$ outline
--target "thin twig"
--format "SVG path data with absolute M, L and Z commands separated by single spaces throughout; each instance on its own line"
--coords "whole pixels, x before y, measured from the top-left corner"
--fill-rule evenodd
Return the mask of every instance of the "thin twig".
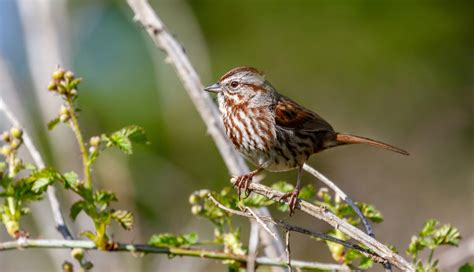
M 360 210 L 350 198 L 334 183 L 321 173 L 312 167 L 305 163 L 303 166 L 303 170 L 314 176 L 325 184 L 330 188 L 351 207 L 356 213 L 359 217 L 366 230 L 367 234 L 372 237 L 375 237 L 372 226 L 367 219 Z
M 138 244 L 116 243 L 109 252 L 124 252 L 137 253 L 160 254 L 164 254 L 176 256 L 185 256 L 221 260 L 234 260 L 239 262 L 246 263 L 249 257 L 243 255 L 238 255 L 215 251 L 200 249 L 165 247 L 156 247 L 143 244 Z M 81 248 L 88 250 L 98 250 L 94 242 L 83 240 L 31 239 L 22 239 L 0 243 L 0 251 L 25 249 L 32 248 L 42 248 L 65 249 Z M 337 270 L 348 271 L 347 267 L 340 265 L 312 262 L 298 261 L 294 260 L 292 263 L 293 267 L 312 270 Z M 258 257 L 255 261 L 258 266 L 268 266 L 285 267 L 287 263 L 283 260 L 264 257 Z
M 414 271 L 413 266 L 401 256 L 395 253 L 386 246 L 344 220 L 338 217 L 325 208 L 316 206 L 303 200 L 298 200 L 297 206 L 296 208 L 316 218 L 324 221 L 333 227 L 339 230 L 366 247 L 372 252 L 403 271 Z M 251 183 L 249 186 L 250 191 L 266 197 L 271 200 L 280 201 L 288 204 L 286 199 L 282 199 L 283 193 L 263 185 L 255 183 Z
M 70 240 L 74 239 L 72 235 L 64 221 L 64 218 L 61 211 L 59 202 L 56 195 L 56 190 L 54 186 L 48 186 L 47 193 L 53 215 L 56 226 L 56 228 L 61 234 L 64 238 Z M 22 135 L 25 146 L 30 154 L 37 167 L 41 169 L 45 167 L 45 164 L 39 152 L 33 143 L 31 139 L 25 129 L 23 127 L 23 135 Z M 20 123 L 13 113 L 8 107 L 0 95 L 0 111 L 3 111 L 7 118 L 15 127 L 22 128 Z
M 231 176 L 244 174 L 250 172 L 241 155 L 237 153 L 226 137 L 218 109 L 208 94 L 202 90 L 204 87 L 200 80 L 199 76 L 187 56 L 183 47 L 168 31 L 165 25 L 153 10 L 147 0 L 126 0 L 134 13 L 134 19 L 144 27 L 156 46 L 167 54 L 167 59 L 175 70 L 177 75 L 194 104 L 206 126 L 209 134 L 214 141 L 229 171 Z M 275 257 L 281 257 L 284 253 L 284 247 L 282 243 L 274 241 L 272 238 L 266 238 L 268 234 L 262 230 L 262 240 L 269 241 L 270 246 L 265 247 L 265 251 L 268 256 Z M 270 212 L 265 208 L 258 209 L 258 214 L 262 215 L 269 216 Z M 277 231 L 271 230 L 275 233 Z
M 262 221 L 270 223 L 282 228 L 286 231 L 293 231 L 319 239 L 339 244 L 347 248 L 353 249 L 359 251 L 365 256 L 369 257 L 375 262 L 385 265 L 388 261 L 381 257 L 377 254 L 358 245 L 342 240 L 330 235 L 323 233 L 314 231 L 288 223 L 282 220 L 277 220 L 270 217 L 259 217 Z M 236 210 L 230 208 L 225 206 L 221 203 L 216 200 L 210 193 L 208 196 L 214 204 L 228 213 L 240 216 L 251 218 L 253 217 L 251 214 Z
M 276 233 L 272 232 L 269 228 L 255 212 L 251 209 L 247 207 L 243 207 L 244 211 L 245 213 L 245 211 L 249 212 L 262 227 L 265 230 L 276 240 L 278 241 L 279 238 L 277 237 Z

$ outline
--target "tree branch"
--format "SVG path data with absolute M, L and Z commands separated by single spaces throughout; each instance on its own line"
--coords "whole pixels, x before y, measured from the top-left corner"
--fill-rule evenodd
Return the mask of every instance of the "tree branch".
M 325 208 L 319 207 L 303 200 L 299 200 L 296 208 L 316 218 L 324 221 L 333 227 L 339 230 L 366 247 L 372 252 L 403 271 L 414 271 L 413 266 L 401 256 L 395 253 L 386 246 L 344 220 L 338 217 Z M 288 204 L 286 199 L 281 200 L 283 193 L 258 183 L 251 183 L 249 186 L 250 191 L 266 197 L 271 200 L 277 201 Z
M 242 158 L 230 144 L 225 134 L 218 109 L 208 94 L 203 91 L 203 86 L 198 75 L 187 56 L 183 48 L 167 30 L 165 25 L 153 10 L 147 0 L 126 0 L 134 13 L 134 19 L 143 26 L 156 46 L 167 54 L 167 60 L 175 70 L 177 75 L 194 104 L 206 126 L 209 134 L 214 141 L 231 175 L 240 175 L 251 172 Z M 262 238 L 270 242 L 271 246 L 265 247 L 266 255 L 273 257 L 281 257 L 284 253 L 284 247 L 282 243 L 274 240 L 265 231 L 261 231 Z M 271 215 L 265 207 L 257 210 L 257 214 L 267 216 Z
M 164 254 L 176 256 L 185 256 L 202 258 L 220 260 L 234 260 L 239 262 L 246 263 L 249 257 L 243 255 L 237 255 L 216 251 L 200 249 L 165 247 L 155 247 L 144 244 L 138 244 L 116 243 L 109 252 L 124 252 L 137 253 L 160 254 Z M 93 241 L 77 240 L 59 240 L 53 239 L 49 240 L 43 239 L 20 239 L 18 240 L 0 243 L 0 251 L 34 248 L 70 249 L 76 248 L 80 248 L 88 250 L 98 250 Z M 300 269 L 319 270 L 335 270 L 348 271 L 347 267 L 340 265 L 292 260 L 292 266 Z M 257 265 L 266 266 L 285 267 L 287 264 L 285 260 L 275 259 L 263 257 L 259 257 L 254 260 Z
M 332 242 L 344 246 L 344 247 L 356 250 L 360 252 L 364 255 L 371 258 L 375 262 L 379 263 L 383 265 L 389 264 L 388 261 L 381 257 L 377 254 L 358 245 L 348 242 L 327 234 L 319 232 L 314 231 L 288 223 L 282 220 L 277 220 L 271 217 L 259 217 L 259 220 L 273 224 L 283 229 L 287 232 L 291 231 L 296 232 L 326 241 Z M 255 218 L 249 211 L 247 214 L 246 210 L 242 211 L 238 211 L 225 206 L 221 203 L 216 200 L 211 194 L 207 195 L 212 202 L 221 209 L 231 214 L 232 214 L 249 218 Z M 288 256 L 288 246 L 286 250 Z M 284 242 L 288 245 L 288 243 L 288 241 Z M 287 240 L 288 236 L 284 239 Z

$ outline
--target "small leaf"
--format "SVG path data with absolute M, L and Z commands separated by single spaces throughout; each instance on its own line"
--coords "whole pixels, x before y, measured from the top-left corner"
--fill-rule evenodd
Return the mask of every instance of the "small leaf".
M 428 220 L 423 227 L 423 228 L 419 234 L 421 237 L 426 236 L 427 236 L 433 233 L 436 227 L 439 223 L 437 220 L 431 219 L 432 220 Z
M 70 213 L 70 215 L 73 220 L 75 220 L 79 213 L 83 210 L 84 210 L 87 204 L 82 200 L 80 200 L 76 202 L 71 206 Z
M 109 202 L 113 201 L 117 201 L 117 199 L 114 193 L 110 191 L 102 190 L 98 191 L 97 190 L 94 194 L 94 200 L 97 204 L 101 205 L 105 205 L 109 204 Z
M 434 243 L 437 245 L 447 245 L 458 246 L 459 242 L 461 238 L 459 231 L 454 227 L 448 224 L 447 224 L 434 231 L 433 236 Z
M 68 172 L 63 175 L 64 180 L 66 189 L 67 188 L 76 188 L 79 182 L 78 177 L 78 175 L 74 172 L 70 171 L 72 172 Z
M 127 230 L 131 230 L 133 227 L 134 221 L 133 214 L 130 212 L 123 210 L 117 210 L 112 213 L 112 219 L 113 219 L 119 223 L 123 228 Z
M 308 201 L 314 198 L 314 197 L 316 193 L 313 186 L 311 185 L 306 185 L 308 186 L 304 186 L 300 191 L 299 195 L 299 199 L 305 200 Z
M 365 270 L 370 268 L 372 267 L 374 262 L 373 261 L 370 257 L 364 256 L 362 256 L 359 265 L 359 269 Z
M 48 122 L 47 126 L 48 130 L 53 130 L 56 126 L 56 125 L 60 123 L 60 118 L 58 117 Z
M 32 191 L 36 193 L 37 193 L 44 190 L 49 185 L 54 181 L 52 179 L 44 178 L 39 178 L 39 179 L 35 181 L 32 187 Z
M 107 144 L 108 147 L 112 145 L 117 147 L 126 154 L 132 154 L 132 142 L 137 143 L 148 143 L 145 133 L 144 129 L 138 126 L 128 126 L 118 131 L 113 133 L 109 136 L 103 135 L 102 138 Z

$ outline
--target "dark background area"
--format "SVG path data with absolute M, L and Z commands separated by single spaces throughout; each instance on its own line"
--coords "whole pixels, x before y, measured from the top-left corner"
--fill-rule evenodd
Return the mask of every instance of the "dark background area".
M 249 65 L 264 71 L 269 81 L 281 92 L 320 114 L 338 130 L 381 140 L 408 150 L 412 156 L 406 157 L 365 146 L 349 146 L 326 151 L 311 158 L 310 164 L 333 180 L 355 200 L 371 203 L 382 211 L 385 221 L 374 228 L 380 241 L 395 245 L 403 254 L 411 238 L 427 219 L 433 218 L 456 225 L 465 239 L 473 236 L 473 135 L 474 131 L 473 98 L 473 6 L 471 1 L 378 2 L 374 1 L 152 1 L 154 7 L 170 30 L 183 45 L 205 84 L 214 83 L 222 73 L 236 66 Z M 137 147 L 131 157 L 112 151 L 99 159 L 94 172 L 95 185 L 117 192 L 120 201 L 116 206 L 134 210 L 138 222 L 135 230 L 131 233 L 116 229 L 114 237 L 121 241 L 146 242 L 151 234 L 165 232 L 182 233 L 195 230 L 204 238 L 212 237 L 212 225 L 191 215 L 188 197 L 193 191 L 204 188 L 218 190 L 230 184 L 226 168 L 194 107 L 172 69 L 164 60 L 166 56 L 156 49 L 144 31 L 132 19 L 132 12 L 124 1 L 44 1 L 40 3 L 0 0 L 0 64 L 12 77 L 12 87 L 7 90 L 4 80 L 0 93 L 19 114 L 50 164 L 63 171 L 78 170 L 79 152 L 72 140 L 73 134 L 63 126 L 53 133 L 48 132 L 45 125 L 59 110 L 59 98 L 51 96 L 46 90 L 49 75 L 58 63 L 84 78 L 80 88 L 81 124 L 87 136 L 114 131 L 128 124 L 137 124 L 146 128 L 151 145 Z M 116 254 L 89 253 L 98 270 L 223 271 L 225 267 L 213 261 L 186 258 L 169 260 L 164 256 L 148 256 L 140 258 Z M 47 252 L 31 251 L 0 253 L 0 271 L 48 269 L 54 264 L 45 258 Z M 332 261 L 324 243 L 293 235 L 292 252 L 294 258 L 318 261 Z M 319 230 L 327 229 L 326 225 L 306 216 L 298 215 L 288 220 Z M 263 183 L 270 184 L 279 180 L 294 181 L 297 173 L 268 173 Z M 318 188 L 323 185 L 305 173 L 304 184 L 312 183 Z M 235 219 L 247 233 L 248 221 Z M 71 203 L 75 197 L 63 195 L 64 203 Z M 275 212 L 275 217 L 286 218 L 286 214 Z M 3 130 L 8 125 L 1 119 Z M 78 217 L 87 225 L 87 218 Z M 7 239 L 3 230 L 0 239 Z M 29 261 L 17 263 L 27 257 Z

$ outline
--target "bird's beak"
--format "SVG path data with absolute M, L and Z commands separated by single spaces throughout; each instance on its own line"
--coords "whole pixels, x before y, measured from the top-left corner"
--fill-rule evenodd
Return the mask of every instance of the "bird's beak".
M 216 83 L 214 84 L 209 86 L 203 89 L 206 91 L 211 92 L 218 93 L 222 91 L 222 87 L 221 87 L 220 83 Z

